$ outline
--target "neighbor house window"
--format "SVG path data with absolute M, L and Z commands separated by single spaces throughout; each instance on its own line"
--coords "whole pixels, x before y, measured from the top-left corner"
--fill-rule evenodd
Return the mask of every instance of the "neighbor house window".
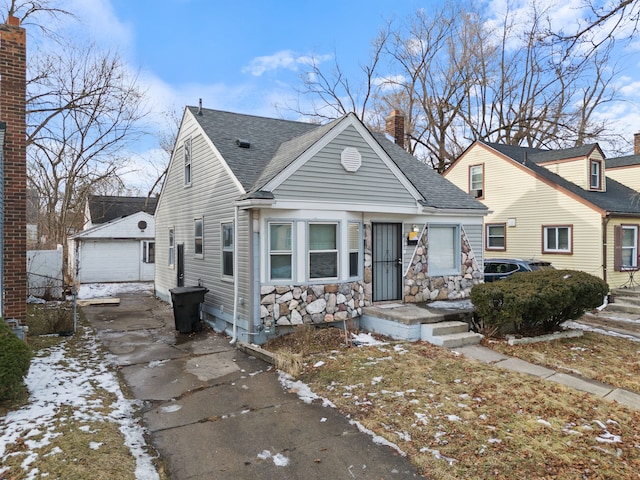
M 360 233 L 361 229 L 359 223 L 348 223 L 348 237 L 349 259 L 349 277 L 356 277 L 359 275 L 360 255 Z
M 616 271 L 638 269 L 638 225 L 622 225 L 615 227 L 614 234 L 615 252 L 614 257 L 614 266 Z
M 155 242 L 151 241 L 142 241 L 143 253 L 143 263 L 155 263 Z
M 288 280 L 292 279 L 292 223 L 269 223 L 269 266 L 270 278 L 273 280 Z
M 195 255 L 199 256 L 203 255 L 203 218 L 199 218 L 194 220 L 194 251 Z
M 222 276 L 232 277 L 234 274 L 234 264 L 233 260 L 234 244 L 234 228 L 233 223 L 223 223 L 221 227 L 222 237 Z
M 187 138 L 184 142 L 184 148 L 183 146 L 184 154 L 184 185 L 187 186 L 191 185 L 192 175 L 191 167 L 192 163 L 192 145 L 191 138 Z
M 601 162 L 599 161 L 591 160 L 590 177 L 590 187 L 593 189 L 601 189 Z
M 458 226 L 452 226 L 430 225 L 428 228 L 428 267 L 430 275 L 440 275 L 459 274 L 461 267 L 460 231 Z
M 169 266 L 173 266 L 175 263 L 175 237 L 174 228 L 170 228 L 169 231 L 169 235 L 168 262 Z
M 483 196 L 483 165 L 473 165 L 469 167 L 469 193 L 476 198 L 479 198 Z
M 308 262 L 310 279 L 331 278 L 336 278 L 338 274 L 337 223 L 310 223 L 308 230 L 308 247 L 309 257 Z
M 486 250 L 506 250 L 506 224 L 502 223 L 503 224 L 486 224 Z
M 543 246 L 543 253 L 572 253 L 572 230 L 571 226 L 546 226 L 542 228 L 544 233 Z

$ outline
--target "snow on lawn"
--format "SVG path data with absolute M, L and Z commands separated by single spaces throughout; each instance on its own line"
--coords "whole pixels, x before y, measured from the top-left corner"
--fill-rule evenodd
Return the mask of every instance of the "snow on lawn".
M 132 282 L 128 283 L 102 283 L 82 284 L 78 292 L 78 299 L 88 299 L 113 297 L 123 293 L 129 293 L 146 292 L 153 293 L 153 282 Z
M 28 404 L 16 411 L 9 412 L 0 422 L 0 465 L 4 464 L 11 453 L 6 452 L 7 446 L 23 439 L 29 448 L 29 452 L 22 464 L 25 474 L 23 478 L 32 479 L 46 474 L 30 466 L 40 455 L 39 450 L 50 445 L 52 440 L 63 433 L 56 430 L 61 421 L 59 416 L 64 408 L 72 407 L 74 420 L 82 422 L 97 422 L 108 421 L 118 424 L 126 445 L 136 461 L 136 480 L 154 480 L 159 478 L 147 449 L 142 428 L 135 416 L 137 404 L 125 398 L 121 390 L 116 374 L 108 368 L 104 359 L 98 351 L 98 343 L 90 330 L 81 328 L 76 335 L 81 337 L 74 340 L 81 342 L 80 354 L 68 354 L 66 341 L 50 348 L 41 350 L 32 360 L 29 372 L 25 379 L 30 395 Z M 108 406 L 107 415 L 100 411 L 106 407 L 100 397 L 100 391 L 107 391 L 117 399 Z M 42 435 L 41 440 L 30 442 L 29 438 Z M 0 466 L 0 479 L 7 469 Z M 100 448 L 95 443 L 91 448 Z M 91 428 L 84 424 L 85 429 Z

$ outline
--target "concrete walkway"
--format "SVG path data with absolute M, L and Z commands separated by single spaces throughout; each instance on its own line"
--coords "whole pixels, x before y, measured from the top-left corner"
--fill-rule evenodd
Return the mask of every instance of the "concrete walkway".
M 318 401 L 307 405 L 293 392 L 287 392 L 278 379 L 278 374 L 271 365 L 230 345 L 229 339 L 207 330 L 192 334 L 181 334 L 175 331 L 172 308 L 148 294 L 122 294 L 120 306 L 87 306 L 83 311 L 104 345 L 112 354 L 133 397 L 144 402 L 144 422 L 171 478 L 175 480 L 300 479 L 398 479 L 421 478 L 408 460 L 389 447 L 374 443 L 373 438 L 361 432 L 335 409 L 322 406 Z
M 182 334 L 175 331 L 172 308 L 147 293 L 122 294 L 120 306 L 83 306 L 83 311 L 104 345 L 112 354 L 133 397 L 144 402 L 144 422 L 171 478 L 175 480 L 234 479 L 369 479 L 418 478 L 416 471 L 405 458 L 389 447 L 375 444 L 371 436 L 360 432 L 333 408 L 323 407 L 318 401 L 307 405 L 293 392 L 287 392 L 278 379 L 278 374 L 270 364 L 229 344 L 230 340 L 207 329 L 200 333 Z M 493 364 L 502 368 L 532 375 L 640 409 L 640 395 L 600 383 L 555 371 L 502 355 L 485 347 L 474 345 L 454 349 L 464 356 Z
M 546 380 L 554 382 L 622 404 L 640 411 L 640 394 L 574 375 L 562 373 L 515 358 L 509 357 L 481 345 L 474 345 L 452 349 L 468 358 L 479 360 L 509 370 L 536 376 Z

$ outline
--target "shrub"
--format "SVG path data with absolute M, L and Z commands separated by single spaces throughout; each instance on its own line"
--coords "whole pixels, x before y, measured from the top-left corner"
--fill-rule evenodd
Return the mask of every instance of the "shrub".
M 23 387 L 23 380 L 29 369 L 31 357 L 31 352 L 27 344 L 16 336 L 5 322 L 4 320 L 0 319 L 0 400 L 12 399 Z
M 542 333 L 549 333 L 560 330 L 563 322 L 580 317 L 586 310 L 599 306 L 608 292 L 608 284 L 599 278 L 584 272 L 569 270 L 540 270 L 538 271 L 517 273 L 502 281 L 476 285 L 471 292 L 471 300 L 475 307 L 478 319 L 476 323 L 484 328 L 483 333 L 487 335 L 510 328 L 523 335 L 534 335 Z

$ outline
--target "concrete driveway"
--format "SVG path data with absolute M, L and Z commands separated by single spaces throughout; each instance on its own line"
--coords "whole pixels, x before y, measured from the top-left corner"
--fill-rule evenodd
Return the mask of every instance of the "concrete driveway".
M 148 293 L 122 294 L 119 306 L 83 306 L 83 311 L 106 348 L 112 353 L 132 396 L 144 402 L 144 422 L 171 478 L 176 480 L 219 479 L 370 479 L 421 478 L 407 460 L 389 447 L 375 444 L 372 437 L 360 432 L 335 410 L 317 403 L 307 404 L 282 386 L 273 366 L 234 348 L 227 338 L 208 329 L 192 334 L 181 334 L 175 331 L 172 308 Z

